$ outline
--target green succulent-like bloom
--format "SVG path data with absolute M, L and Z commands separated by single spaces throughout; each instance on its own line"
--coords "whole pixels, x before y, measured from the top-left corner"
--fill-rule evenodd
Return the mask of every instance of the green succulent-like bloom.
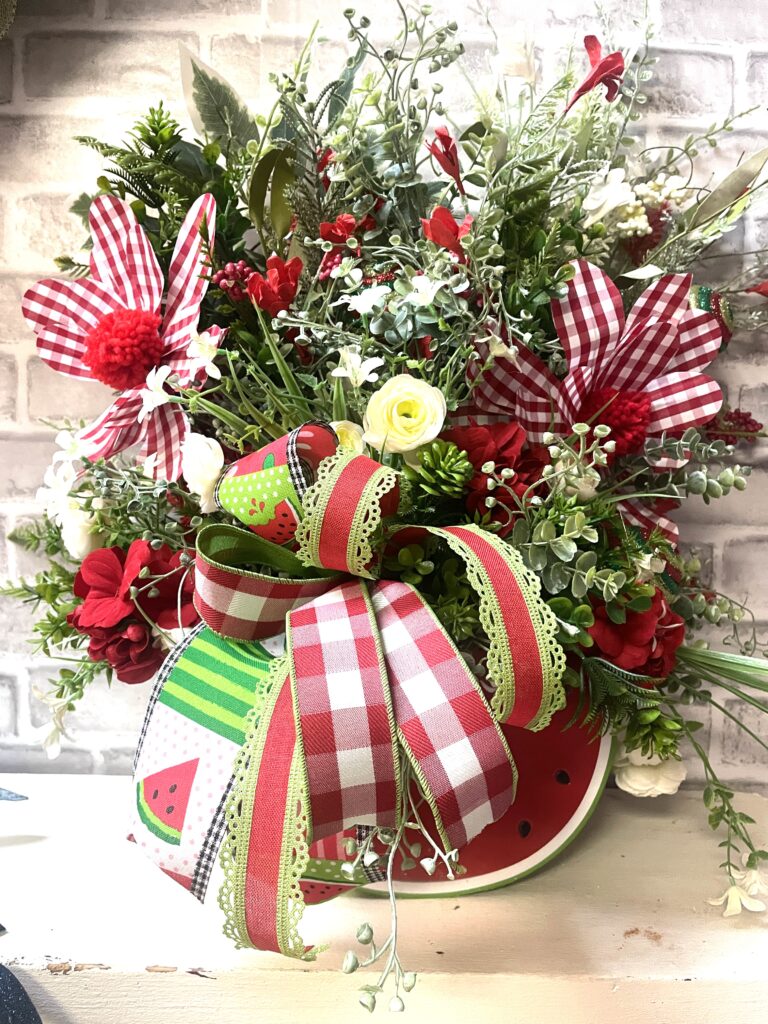
M 418 466 L 407 466 L 405 470 L 406 477 L 420 488 L 433 496 L 460 500 L 475 469 L 465 453 L 452 442 L 436 439 L 418 451 Z

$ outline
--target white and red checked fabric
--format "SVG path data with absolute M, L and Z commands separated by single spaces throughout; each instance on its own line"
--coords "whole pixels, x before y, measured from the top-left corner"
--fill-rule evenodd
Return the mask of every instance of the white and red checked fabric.
M 159 365 L 168 366 L 183 387 L 193 383 L 202 367 L 186 353 L 198 322 L 200 305 L 208 284 L 201 231 L 204 221 L 211 246 L 215 235 L 215 200 L 207 193 L 194 203 L 183 222 L 170 263 L 164 307 L 163 296 L 165 281 L 150 242 L 127 202 L 111 195 L 98 196 L 91 205 L 89 218 L 93 244 L 90 261 L 91 277 L 84 280 L 42 279 L 25 293 L 22 306 L 25 319 L 37 336 L 37 346 L 42 359 L 59 372 L 75 377 L 95 379 L 84 361 L 87 335 L 109 314 L 124 309 L 163 314 L 159 331 L 164 351 Z M 89 458 L 107 457 L 140 443 L 139 460 L 150 458 L 155 477 L 176 480 L 181 471 L 181 444 L 188 430 L 188 420 L 177 406 L 161 405 L 139 423 L 137 418 L 142 408 L 141 387 L 124 390 L 104 413 L 80 434 Z M 223 331 L 216 326 L 208 332 L 211 341 L 220 343 Z
M 681 434 L 686 428 L 709 421 L 723 404 L 719 384 L 702 372 L 716 356 L 722 341 L 722 331 L 714 315 L 689 308 L 690 275 L 666 275 L 643 291 L 625 320 L 618 290 L 604 272 L 583 259 L 574 263 L 575 273 L 564 298 L 552 303 L 553 320 L 566 357 L 567 373 L 560 381 L 539 358 L 521 345 L 515 359 L 501 357 L 477 377 L 470 406 L 463 412 L 463 421 L 475 414 L 508 420 L 514 418 L 524 426 L 531 440 L 540 440 L 547 430 L 567 434 L 593 391 L 606 388 L 643 393 L 651 400 L 647 435 Z M 661 519 L 648 507 L 645 518 L 661 527 Z M 632 511 L 623 503 L 619 508 L 631 521 Z
M 451 845 L 459 849 L 505 813 L 515 798 L 516 774 L 509 749 L 474 678 L 436 618 L 413 587 L 398 581 L 381 581 L 372 586 L 372 597 L 392 691 L 392 702 L 400 736 L 406 752 L 427 784 L 439 819 Z
M 195 566 L 195 585 L 194 604 L 201 618 L 216 632 L 228 638 L 245 641 L 266 639 L 284 631 L 286 614 L 326 592 L 338 583 L 338 577 L 305 580 L 274 577 L 221 564 L 207 558 L 198 550 Z
M 710 419 L 720 407 L 722 396 L 718 384 L 700 372 L 714 359 L 722 340 L 721 328 L 712 314 L 689 309 L 690 275 L 667 275 L 644 291 L 625 320 L 617 288 L 601 270 L 586 261 L 576 261 L 566 297 L 552 303 L 553 318 L 569 369 L 564 379 L 560 381 L 539 358 L 521 345 L 516 359 L 501 357 L 479 377 L 472 396 L 475 409 L 519 420 L 535 441 L 547 430 L 568 431 L 592 389 L 609 387 L 647 393 L 651 400 L 650 437 L 666 431 L 679 431 Z
M 357 824 L 395 826 L 398 806 L 398 754 L 387 672 L 377 640 L 377 624 L 365 585 L 352 579 L 288 615 L 287 642 L 293 667 L 292 676 L 298 704 L 311 803 L 313 840 L 322 839 Z

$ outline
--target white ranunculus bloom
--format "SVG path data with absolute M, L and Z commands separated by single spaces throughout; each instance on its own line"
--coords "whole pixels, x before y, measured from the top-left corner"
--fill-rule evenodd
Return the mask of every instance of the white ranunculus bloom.
M 359 454 L 363 453 L 365 447 L 363 437 L 364 432 L 362 426 L 352 421 L 346 420 L 332 421 L 330 425 L 336 433 L 340 446 L 346 450 Z
M 657 755 L 645 756 L 637 749 L 628 752 L 625 750 L 614 762 L 614 771 L 617 786 L 624 791 L 638 797 L 656 797 L 660 795 L 674 795 L 686 777 L 687 772 L 682 762 L 671 758 L 662 761 Z
M 94 550 L 101 546 L 103 542 L 103 536 L 93 530 L 93 515 L 81 507 L 77 501 L 71 500 L 66 507 L 62 508 L 60 517 L 62 541 L 66 549 L 74 559 L 81 560 Z
M 365 441 L 379 451 L 402 453 L 412 451 L 433 440 L 440 433 L 447 413 L 445 397 L 439 389 L 418 378 L 405 374 L 400 374 L 388 379 L 371 397 L 366 408 L 364 417 Z
M 191 492 L 199 496 L 201 512 L 208 513 L 215 511 L 216 507 L 214 495 L 216 485 L 224 465 L 224 454 L 220 444 L 214 439 L 198 433 L 189 432 L 182 444 L 182 474 Z

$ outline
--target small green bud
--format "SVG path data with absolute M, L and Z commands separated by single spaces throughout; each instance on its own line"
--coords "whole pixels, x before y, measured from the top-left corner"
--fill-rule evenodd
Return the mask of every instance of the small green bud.
M 370 992 L 363 992 L 359 998 L 359 1003 L 371 1013 L 374 1011 L 376 1004 L 375 996 Z
M 581 422 L 579 422 L 572 425 L 572 432 L 578 436 L 585 436 L 590 432 L 591 428 L 589 424 Z
M 348 950 L 345 955 L 342 965 L 342 972 L 346 974 L 354 973 L 360 965 L 357 955 L 352 950 Z
M 390 1000 L 389 1007 L 390 1012 L 403 1012 L 405 1008 L 403 1001 L 399 996 L 395 996 Z
M 415 972 L 408 972 L 403 975 L 402 983 L 404 991 L 408 992 L 412 991 L 416 984 L 417 976 Z
M 373 939 L 373 928 L 366 922 L 359 927 L 356 934 L 357 941 L 363 945 L 369 945 Z

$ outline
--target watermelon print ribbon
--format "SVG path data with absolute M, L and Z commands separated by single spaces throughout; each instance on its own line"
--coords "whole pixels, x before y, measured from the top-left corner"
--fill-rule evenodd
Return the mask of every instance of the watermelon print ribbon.
M 399 523 L 399 474 L 368 457 L 339 450 L 318 460 L 333 438 L 329 427 L 310 423 L 230 468 L 218 488 L 219 502 L 252 527 L 208 526 L 198 537 L 196 606 L 207 625 L 221 635 L 245 642 L 269 635 L 284 618 L 286 653 L 272 662 L 269 683 L 251 711 L 227 809 L 227 834 L 220 852 L 225 879 L 219 898 L 227 918 L 226 933 L 237 943 L 313 960 L 318 950 L 306 948 L 297 931 L 303 907 L 300 882 L 311 844 L 355 826 L 400 829 L 408 815 L 410 786 L 415 783 L 429 806 L 445 853 L 459 849 L 505 813 L 514 799 L 517 770 L 498 723 L 505 722 L 533 729 L 543 728 L 564 702 L 560 678 L 565 665 L 553 615 L 540 598 L 538 583 L 511 546 L 476 527 L 422 527 Z M 453 642 L 422 596 L 409 583 L 376 579 L 384 548 L 394 548 L 430 533 L 464 560 L 468 579 L 479 595 L 481 620 L 489 640 L 488 674 L 495 689 L 488 700 Z M 274 525 L 264 514 L 277 509 L 294 516 L 295 532 L 281 547 L 268 538 Z

